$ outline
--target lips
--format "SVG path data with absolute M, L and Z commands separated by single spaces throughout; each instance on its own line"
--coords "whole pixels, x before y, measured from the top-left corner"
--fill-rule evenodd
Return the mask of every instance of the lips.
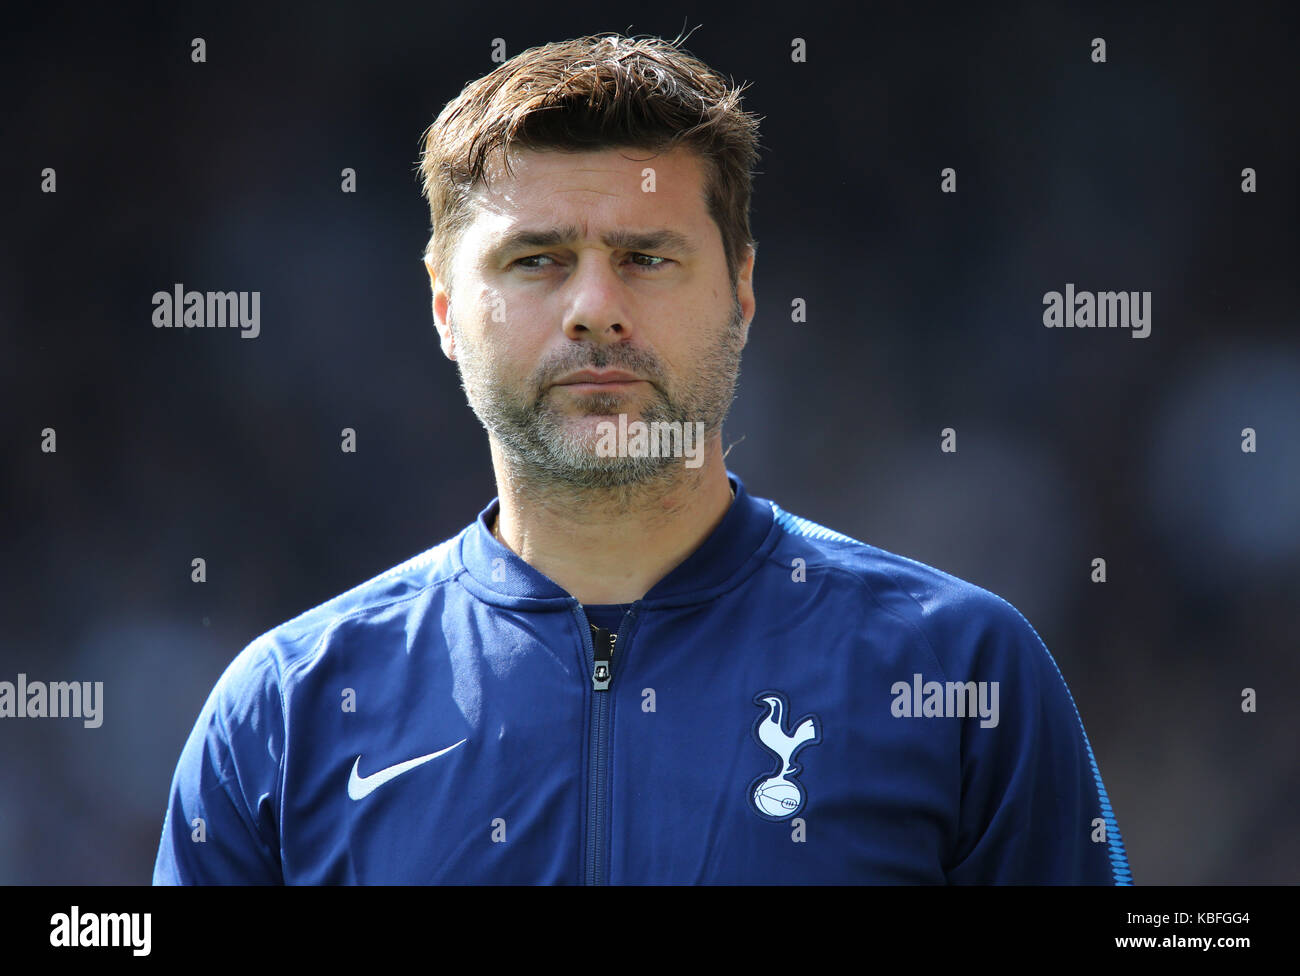
M 567 385 L 590 384 L 597 385 L 642 382 L 641 378 L 628 372 L 613 370 L 602 371 L 590 370 L 583 370 L 569 375 L 553 384 L 559 386 Z

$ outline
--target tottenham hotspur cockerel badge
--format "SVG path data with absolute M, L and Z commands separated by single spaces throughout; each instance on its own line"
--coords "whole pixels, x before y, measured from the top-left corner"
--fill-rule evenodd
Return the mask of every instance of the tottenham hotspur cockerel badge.
M 786 820 L 798 814 L 806 804 L 806 790 L 795 776 L 803 767 L 793 761 L 796 755 L 804 747 L 821 742 L 821 725 L 819 717 L 810 714 L 792 723 L 793 729 L 787 734 L 785 727 L 788 705 L 785 695 L 776 691 L 764 691 L 754 697 L 753 702 L 765 711 L 754 722 L 752 730 L 755 741 L 775 758 L 775 768 L 769 773 L 758 777 L 749 785 L 749 800 L 754 811 L 762 818 L 772 821 Z

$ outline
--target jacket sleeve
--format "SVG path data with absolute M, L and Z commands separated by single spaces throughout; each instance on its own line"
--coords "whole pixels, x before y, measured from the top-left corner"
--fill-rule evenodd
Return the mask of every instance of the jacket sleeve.
M 1119 830 L 1079 714 L 1060 670 L 1036 632 L 1013 606 L 981 590 L 982 612 L 966 614 L 960 639 L 974 644 L 973 678 L 998 683 L 996 718 L 965 718 L 961 742 L 961 799 L 958 838 L 948 872 L 949 883 L 1088 884 L 1132 884 L 1132 879 Z
M 154 885 L 197 884 L 283 884 L 278 827 L 284 724 L 277 665 L 268 647 L 255 642 L 237 656 L 214 687 L 185 743 L 173 778 L 153 875 Z

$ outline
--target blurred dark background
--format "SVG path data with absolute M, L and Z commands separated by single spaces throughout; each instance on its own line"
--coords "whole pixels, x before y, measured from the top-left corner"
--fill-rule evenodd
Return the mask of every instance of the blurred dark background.
M 1297 614 L 1300 602 L 1300 290 L 1297 286 L 1297 13 L 1294 5 L 1188 4 L 1159 13 L 1024 2 L 985 12 L 924 4 L 756 15 L 683 4 L 608 13 L 598 4 L 212 6 L 196 14 L 163 6 L 26 6 L 5 11 L 0 387 L 4 413 L 0 679 L 105 681 L 104 722 L 0 719 L 0 883 L 148 883 L 174 764 L 209 689 L 231 658 L 257 635 L 459 531 L 495 494 L 486 440 L 435 340 L 421 255 L 429 225 L 414 173 L 421 132 L 467 81 L 490 71 L 493 38 L 504 38 L 507 57 L 542 42 L 604 31 L 690 36 L 686 47 L 748 88 L 745 107 L 766 117 L 753 208 L 758 309 L 726 438 L 729 465 L 754 493 L 834 529 L 957 574 L 1006 597 L 1034 623 L 1072 686 L 1140 884 L 1300 881 Z M 151 327 L 151 295 L 178 282 L 197 290 L 261 291 L 261 335 Z M 1152 292 L 1152 334 L 1043 328 L 1042 295 L 1065 287 Z M 340 428 L 358 431 L 358 453 L 340 453 Z M 958 193 L 939 193 L 942 168 L 957 169 Z M 957 429 L 958 453 L 940 453 L 939 431 Z M 358 193 L 339 192 L 342 168 L 356 168 Z M 189 581 L 194 556 L 208 560 L 208 583 Z M 57 454 L 40 452 L 42 428 L 57 429 Z M 1242 168 L 1258 171 L 1258 193 L 1241 193 Z M 39 192 L 43 168 L 57 170 L 57 194 Z M 191 38 L 206 39 L 207 63 L 190 62 Z M 1091 38 L 1107 40 L 1107 63 L 1091 62 Z M 1244 687 L 1258 690 L 1258 713 L 1242 714 Z M 790 62 L 794 37 L 807 40 L 808 63 Z M 1108 582 L 1090 582 L 1095 556 L 1107 559 Z M 1257 454 L 1240 450 L 1245 426 L 1257 429 Z M 807 300 L 808 322 L 790 322 L 795 297 Z

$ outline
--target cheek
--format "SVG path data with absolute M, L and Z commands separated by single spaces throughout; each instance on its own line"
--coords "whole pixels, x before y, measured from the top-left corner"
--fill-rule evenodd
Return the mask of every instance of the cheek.
M 514 312 L 518 312 L 519 301 L 511 302 L 501 290 L 485 286 L 479 292 L 475 300 L 481 316 L 485 334 L 495 339 L 504 331 L 511 320 L 512 305 L 516 306 Z
M 480 358 L 488 357 L 495 358 L 505 346 L 509 331 L 508 306 L 503 296 L 495 290 L 484 287 L 472 292 L 467 289 L 464 297 L 459 296 L 452 304 L 449 315 L 450 320 L 455 327 L 462 343 L 471 347 Z
M 481 343 L 494 349 L 500 354 L 510 359 L 517 359 L 538 351 L 548 337 L 548 333 L 542 324 L 547 321 L 544 310 L 527 297 L 501 289 L 485 286 L 479 290 L 474 300 L 476 304 L 475 319 L 478 324 Z
M 726 341 L 726 327 L 720 320 L 701 318 L 691 324 L 684 334 L 667 352 L 671 362 L 677 364 L 679 369 L 688 372 L 694 372 L 705 367 L 708 362 L 716 356 L 719 349 Z
M 505 307 L 501 303 L 494 304 L 490 293 L 484 292 L 483 304 L 475 308 L 471 321 L 466 322 L 468 315 L 454 319 L 460 334 L 457 347 L 462 360 L 470 359 L 469 367 L 479 376 L 499 387 L 517 389 L 529 383 L 545 351 L 538 336 L 521 327 L 520 319 L 507 317 Z

